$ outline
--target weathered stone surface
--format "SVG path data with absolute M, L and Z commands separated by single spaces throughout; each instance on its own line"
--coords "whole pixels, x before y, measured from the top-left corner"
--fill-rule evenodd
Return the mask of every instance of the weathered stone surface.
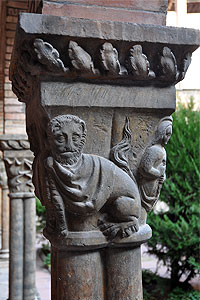
M 13 90 L 17 95 L 20 101 L 25 102 L 30 101 L 39 75 L 45 81 L 58 81 L 61 76 L 66 81 L 87 82 L 104 85 L 109 85 L 109 90 L 111 90 L 111 85 L 125 86 L 127 94 L 130 86 L 141 86 L 149 87 L 152 93 L 151 87 L 169 87 L 174 84 L 183 79 L 191 61 L 191 53 L 197 48 L 200 41 L 199 31 L 192 29 L 176 28 L 139 24 L 135 24 L 104 21 L 95 21 L 83 19 L 78 20 L 71 18 L 29 14 L 22 14 L 20 18 L 15 49 L 11 66 L 10 77 L 13 82 Z M 103 93 L 102 98 L 107 95 L 107 87 Z M 53 38 L 57 35 L 56 40 Z M 34 26 L 30 25 L 32 22 Z
M 72 251 L 57 251 L 56 261 L 52 261 L 52 263 L 57 265 L 57 274 L 59 274 L 59 277 L 55 278 L 56 282 L 54 286 L 56 285 L 57 290 L 55 299 L 59 300 L 66 299 L 72 299 L 76 300 L 81 299 L 94 300 L 103 300 L 106 292 L 105 286 L 104 267 L 102 261 L 102 255 L 100 251 L 86 251 L 80 252 Z
M 149 109 L 160 110 L 158 109 L 175 110 L 176 97 L 174 86 L 160 88 L 158 87 L 147 86 L 142 89 L 140 87 L 124 86 L 118 86 L 102 84 L 101 85 L 95 84 L 72 82 L 68 83 L 58 82 L 41 82 L 41 95 L 45 109 L 50 111 L 52 106 L 53 107 L 61 111 L 68 107 L 88 107 L 93 108 L 97 107 L 112 108 L 117 107 L 122 108 Z M 166 101 L 167 97 L 169 101 Z
M 36 34 L 43 35 L 48 34 L 53 35 L 74 37 L 83 38 L 101 39 L 108 40 L 140 42 L 165 43 L 169 45 L 187 45 L 186 48 L 190 45 L 198 47 L 200 40 L 200 34 L 198 30 L 187 28 L 181 28 L 140 24 L 134 24 L 122 22 L 96 21 L 92 20 L 52 16 L 21 13 L 19 20 L 19 28 L 26 34 Z
M 129 299 L 134 300 L 143 299 L 142 285 L 141 276 L 141 252 L 140 247 L 136 248 L 131 248 L 125 249 L 121 248 L 117 249 L 110 248 L 106 250 L 106 257 L 107 279 L 107 284 L 106 288 L 107 292 L 107 296 L 109 300 L 125 300 Z

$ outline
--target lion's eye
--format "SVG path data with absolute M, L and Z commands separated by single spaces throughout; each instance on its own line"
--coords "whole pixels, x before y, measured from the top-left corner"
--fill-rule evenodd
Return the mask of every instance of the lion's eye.
M 76 134 L 73 134 L 72 139 L 75 143 L 76 142 L 80 139 L 80 135 Z
M 65 141 L 64 137 L 62 135 L 57 137 L 57 142 L 61 143 Z

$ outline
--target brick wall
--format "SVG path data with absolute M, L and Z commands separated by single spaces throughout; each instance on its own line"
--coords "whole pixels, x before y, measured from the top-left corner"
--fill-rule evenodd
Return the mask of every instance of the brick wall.
M 68 0 L 70 1 L 64 0 L 35 0 L 29 0 L 30 11 L 35 12 L 41 12 L 45 14 L 61 16 L 67 16 L 81 18 L 116 21 L 129 22 L 150 24 L 165 25 L 166 23 L 166 16 L 168 4 L 168 0 Z
M 6 12 L 6 2 L 2 1 L 0 3 L 0 18 L 1 22 L 0 27 L 0 35 L 1 39 L 0 48 L 0 134 L 2 134 L 4 129 L 4 87 L 4 74 L 5 56 L 5 30 Z
M 5 32 L 5 43 L 4 74 L 4 92 L 3 107 L 4 108 L 0 107 L 0 112 L 2 112 L 4 119 L 1 125 L 1 133 L 10 134 L 21 134 L 25 133 L 25 107 L 23 103 L 18 102 L 16 96 L 12 91 L 11 83 L 9 79 L 9 69 L 11 57 L 14 41 L 16 27 L 18 16 L 20 12 L 27 12 L 28 4 L 27 6 L 27 1 L 17 0 L 12 1 L 8 0 L 6 2 L 6 9 Z

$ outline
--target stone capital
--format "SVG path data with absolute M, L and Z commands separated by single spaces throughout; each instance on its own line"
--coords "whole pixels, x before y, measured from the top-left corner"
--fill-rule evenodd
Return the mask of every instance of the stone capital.
M 170 115 L 174 112 L 176 105 L 175 84 L 183 79 L 190 64 L 192 53 L 200 44 L 199 30 L 150 25 L 80 19 L 32 14 L 22 14 L 19 19 L 10 73 L 14 91 L 20 100 L 26 103 L 27 130 L 32 150 L 35 156 L 33 167 L 33 181 L 37 196 L 47 208 L 47 224 L 44 233 L 54 247 L 61 250 L 81 250 L 108 247 L 135 247 L 151 238 L 151 229 L 146 223 L 146 215 L 157 202 L 165 178 L 166 164 L 166 153 L 164 147 L 169 140 L 172 133 L 172 119 Z
M 32 182 L 32 167 L 33 155 L 30 149 L 30 145 L 26 135 L 1 135 L 0 140 L 0 150 L 3 151 L 3 160 L 5 164 L 8 181 L 9 190 L 10 194 L 9 193 L 10 198 L 30 198 L 34 197 L 34 188 Z
M 147 212 L 153 209 L 158 200 L 163 183 L 166 177 L 166 156 L 165 145 L 169 142 L 172 132 L 172 114 L 176 107 L 175 84 L 183 79 L 191 61 L 192 52 L 196 50 L 200 44 L 199 30 L 117 22 L 71 18 L 32 14 L 21 14 L 19 20 L 10 72 L 13 89 L 20 101 L 26 102 L 26 125 L 31 148 L 35 156 L 33 166 L 33 181 L 36 195 L 46 208 L 46 226 L 43 232 L 52 244 L 52 299 L 123 300 L 127 299 L 136 300 L 142 299 L 142 280 L 140 246 L 151 237 L 151 228 L 146 222 Z M 15 170 L 20 165 L 18 156 L 11 164 Z M 29 164 L 23 160 L 23 175 L 29 168 Z

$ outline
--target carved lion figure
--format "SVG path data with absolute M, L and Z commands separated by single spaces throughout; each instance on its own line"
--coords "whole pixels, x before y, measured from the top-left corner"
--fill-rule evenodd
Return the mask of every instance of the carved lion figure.
M 102 157 L 94 155 L 82 153 L 86 138 L 86 127 L 85 122 L 76 116 L 70 115 L 61 115 L 52 119 L 49 123 L 47 132 L 50 150 L 50 154 L 44 162 L 46 172 L 46 196 L 49 202 L 45 201 L 48 210 L 54 211 L 55 219 L 53 224 L 47 224 L 47 230 L 55 230 L 66 236 L 68 231 L 67 213 L 73 214 L 75 218 L 100 213 L 100 217 L 98 222 L 98 226 L 109 239 L 113 239 L 116 236 L 126 237 L 132 234 L 139 229 L 138 220 L 140 213 L 140 197 L 138 188 L 136 182 L 124 171 L 112 162 Z

